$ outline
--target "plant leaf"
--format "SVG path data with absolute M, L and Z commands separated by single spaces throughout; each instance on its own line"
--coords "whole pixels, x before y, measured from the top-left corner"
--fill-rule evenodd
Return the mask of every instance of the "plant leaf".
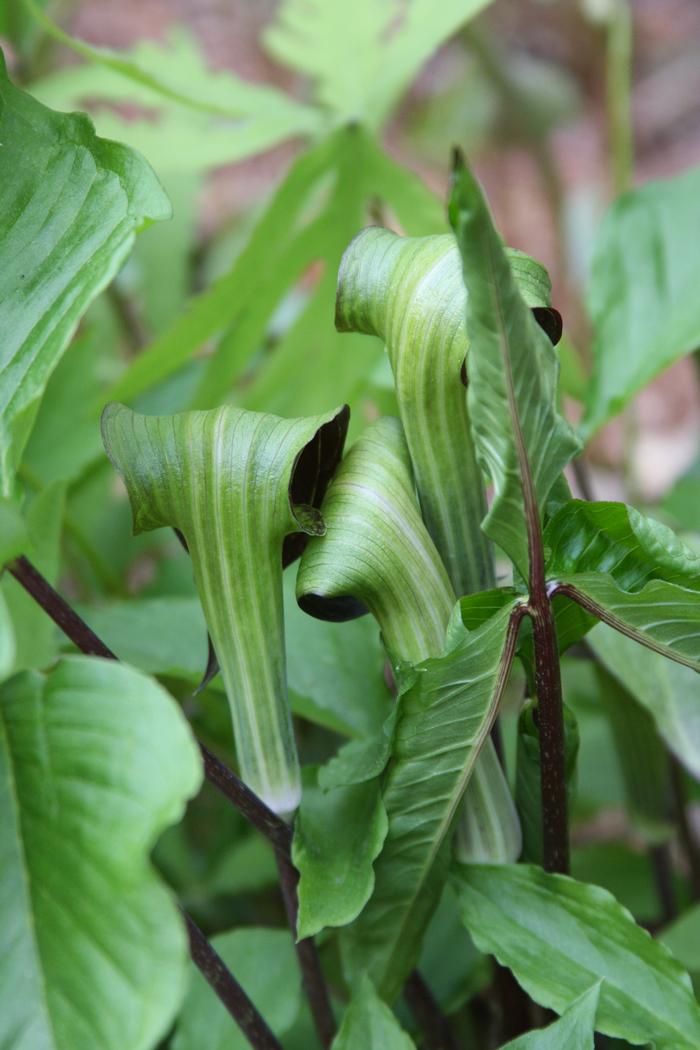
M 501 964 L 510 967 L 520 984 L 535 1001 L 562 1014 L 595 982 L 602 979 L 596 1025 L 599 1032 L 637 1044 L 653 1043 L 659 1050 L 689 1050 L 700 1042 L 700 1008 L 695 1000 L 688 975 L 664 947 L 656 942 L 606 890 L 559 875 L 548 874 L 534 866 L 474 866 L 463 866 L 454 878 L 465 923 L 480 950 L 494 954 Z
M 292 853 L 293 862 L 299 872 L 297 936 L 301 938 L 313 936 L 328 926 L 344 926 L 355 919 L 370 897 L 374 884 L 373 863 L 380 852 L 387 832 L 387 820 L 377 779 L 337 787 L 325 792 L 317 785 L 316 768 L 305 771 L 302 799 L 295 823 Z
M 597 657 L 608 671 L 651 715 L 658 731 L 670 749 L 696 779 L 700 779 L 700 678 L 694 670 L 669 660 L 664 656 L 639 646 L 636 641 L 627 638 L 604 624 L 600 624 L 589 635 L 587 641 Z
M 388 771 L 383 795 L 390 826 L 382 853 L 375 864 L 375 889 L 371 900 L 347 935 L 344 954 L 351 974 L 367 970 L 385 999 L 394 999 L 415 962 L 424 929 L 439 899 L 449 863 L 449 832 L 478 754 L 490 731 L 513 659 L 520 613 L 507 605 L 482 626 L 466 635 L 451 654 L 420 663 L 411 673 L 412 682 L 401 696 L 392 760 Z
M 196 583 L 231 708 L 238 759 L 243 779 L 277 812 L 290 813 L 297 807 L 300 791 L 297 756 L 287 699 L 282 592 L 282 559 L 290 560 L 302 550 L 308 523 L 294 514 L 296 504 L 319 505 L 342 450 L 347 426 L 347 408 L 308 419 L 287 420 L 226 406 L 216 410 L 167 416 L 144 416 L 112 403 L 103 414 L 103 440 L 111 460 L 126 482 L 137 532 L 170 525 L 183 535 L 192 559 Z
M 354 6 L 352 19 L 347 18 L 342 8 L 317 0 L 284 0 L 275 23 L 265 31 L 264 40 L 268 50 L 279 62 L 313 79 L 319 105 L 343 121 L 359 120 L 376 129 L 384 123 L 421 67 L 440 45 L 488 4 L 489 0 L 447 0 L 437 8 L 426 0 L 413 0 L 403 7 L 394 0 L 360 0 Z
M 509 1042 L 501 1050 L 579 1050 L 594 1050 L 594 1034 L 596 1014 L 600 992 L 601 982 L 597 982 L 591 988 L 572 1003 L 563 1013 L 560 1019 L 547 1027 L 529 1032 Z
M 294 1024 L 301 1008 L 301 988 L 299 971 L 290 935 L 287 930 L 256 927 L 246 927 L 220 934 L 212 939 L 212 944 L 277 1036 L 283 1037 Z M 191 964 L 189 990 L 177 1026 L 172 1050 L 245 1050 L 250 1050 L 248 1041 L 198 970 Z
M 589 314 L 596 332 L 593 350 L 595 364 L 586 399 L 587 412 L 581 427 L 586 438 L 625 407 L 632 397 L 664 369 L 700 344 L 700 306 L 694 291 L 700 278 L 700 264 L 687 233 L 700 222 L 700 166 L 673 178 L 651 182 L 624 195 L 611 206 L 598 235 L 587 297 Z
M 467 329 L 470 338 L 468 404 L 479 464 L 494 484 L 494 499 L 481 527 L 508 554 L 523 577 L 528 577 L 528 550 L 525 503 L 531 496 L 537 504 L 529 513 L 541 515 L 549 493 L 566 465 L 581 447 L 577 437 L 557 409 L 558 358 L 550 342 L 533 317 L 514 279 L 514 272 L 495 229 L 481 191 L 472 173 L 462 165 L 454 173 L 450 213 L 462 256 L 464 281 L 467 289 Z
M 331 1050 L 367 1050 L 375 1047 L 384 1050 L 415 1050 L 415 1045 L 408 1035 L 404 1032 L 392 1011 L 378 996 L 369 978 L 365 974 L 360 981 L 357 990 L 345 1012 L 340 1030 L 333 1042 Z
M 11 84 L 0 55 L 0 174 L 5 204 L 0 225 L 0 327 L 5 334 L 0 362 L 0 492 L 9 494 L 11 482 L 46 383 L 64 351 L 80 317 L 91 300 L 109 283 L 131 248 L 136 230 L 147 222 L 169 217 L 170 205 L 153 172 L 141 157 L 118 143 L 97 138 L 89 120 L 84 115 L 54 113 Z
M 160 832 L 181 817 L 186 800 L 198 790 L 203 775 L 198 749 L 177 706 L 157 684 L 123 664 L 79 656 L 63 658 L 49 676 L 25 672 L 5 684 L 0 693 L 0 788 L 4 817 L 0 825 L 0 941 L 0 1045 L 55 1050 L 149 1050 L 167 1032 L 184 992 L 188 952 L 186 934 L 175 903 L 148 864 L 148 854 Z

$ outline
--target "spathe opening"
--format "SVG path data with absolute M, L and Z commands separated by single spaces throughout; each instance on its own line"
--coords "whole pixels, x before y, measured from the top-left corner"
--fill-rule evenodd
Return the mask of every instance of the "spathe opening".
M 328 597 L 311 592 L 297 596 L 297 603 L 302 610 L 317 619 L 333 622 L 346 622 L 366 615 L 369 611 L 363 603 L 351 595 L 340 595 Z
M 349 423 L 350 410 L 348 405 L 344 405 L 334 417 L 319 428 L 311 439 L 298 454 L 293 464 L 288 491 L 290 504 L 294 513 L 294 505 L 302 505 L 319 510 L 329 484 L 341 459 Z M 282 563 L 285 568 L 300 556 L 308 541 L 308 534 L 301 531 L 288 535 L 283 541 Z

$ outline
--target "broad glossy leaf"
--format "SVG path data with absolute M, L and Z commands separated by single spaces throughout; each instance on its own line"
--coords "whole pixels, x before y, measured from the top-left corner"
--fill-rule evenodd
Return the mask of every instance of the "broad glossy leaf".
M 54 113 L 11 84 L 0 56 L 0 181 L 3 187 L 4 206 L 0 230 L 0 326 L 4 332 L 0 387 L 0 490 L 7 494 L 40 398 L 86 306 L 112 279 L 132 246 L 136 229 L 150 221 L 169 217 L 170 205 L 152 170 L 141 157 L 120 144 L 97 138 L 89 120 L 83 115 Z
M 300 1010 L 301 994 L 300 975 L 289 930 L 254 927 L 246 927 L 212 937 L 212 944 L 277 1036 L 282 1038 L 293 1025 Z M 189 989 L 177 1026 L 172 1050 L 248 1050 L 249 1044 L 211 988 L 196 968 L 191 964 Z
M 600 991 L 599 981 L 570 1005 L 563 1013 L 560 1019 L 547 1027 L 529 1032 L 505 1045 L 501 1050 L 568 1050 L 594 1050 L 594 1038 L 595 1020 Z
M 226 406 L 216 410 L 167 416 L 143 416 L 113 403 L 103 414 L 103 437 L 110 458 L 125 480 L 132 506 L 136 533 L 168 525 L 182 533 L 192 558 L 195 580 L 231 707 L 238 759 L 243 778 L 276 812 L 289 813 L 296 808 L 300 791 L 298 765 L 287 696 L 282 593 L 282 551 L 288 561 L 301 550 L 306 534 L 325 530 L 317 509 L 342 450 L 347 424 L 347 409 L 305 419 L 288 420 Z
M 440 897 L 449 861 L 449 832 L 479 751 L 488 737 L 511 666 L 517 635 L 517 613 L 511 620 L 512 607 L 505 607 L 479 628 L 469 633 L 451 654 L 423 662 L 413 669 L 411 681 L 401 697 L 391 765 L 387 773 L 383 795 L 389 821 L 389 830 L 382 853 L 375 864 L 375 890 L 367 906 L 348 933 L 345 955 L 351 973 L 367 970 L 384 997 L 391 1001 L 398 993 L 419 952 L 423 931 Z
M 459 243 L 466 289 L 466 323 L 470 341 L 468 361 L 468 405 L 478 459 L 485 474 L 494 484 L 494 500 L 483 522 L 484 531 L 508 554 L 523 577 L 528 575 L 528 549 L 526 525 L 526 502 L 531 499 L 537 504 L 528 513 L 541 515 L 548 495 L 564 468 L 581 447 L 577 437 L 557 410 L 558 359 L 549 339 L 536 322 L 515 280 L 514 271 L 495 229 L 479 185 L 469 170 L 460 165 L 455 172 L 450 207 L 451 220 Z
M 487 510 L 482 478 L 475 458 L 462 374 L 469 345 L 465 316 L 465 293 L 457 247 L 451 234 L 419 238 L 401 238 L 385 228 L 371 227 L 359 234 L 346 250 L 338 277 L 336 325 L 340 331 L 355 331 L 378 336 L 385 340 L 394 375 L 397 399 L 425 523 L 458 596 L 493 586 L 492 555 L 480 524 Z M 526 266 L 518 259 L 523 287 L 534 305 L 544 305 L 550 292 L 545 270 L 528 260 Z
M 694 997 L 688 975 L 664 947 L 656 942 L 606 890 L 559 875 L 548 874 L 533 866 L 474 866 L 464 866 L 454 877 L 465 923 L 480 950 L 494 954 L 501 964 L 509 967 L 528 994 L 542 1005 L 563 1014 L 595 982 L 602 979 L 596 1027 L 600 1032 L 638 1044 L 652 1043 L 660 1050 L 690 1050 L 700 1042 L 700 1009 Z
M 187 968 L 187 937 L 175 903 L 149 866 L 148 855 L 162 829 L 180 819 L 187 799 L 198 790 L 202 776 L 199 752 L 178 707 L 156 683 L 123 664 L 78 656 L 64 658 L 48 676 L 27 672 L 5 683 L 0 691 L 0 791 L 4 816 L 0 824 L 0 989 L 0 1044 L 11 1050 L 150 1050 L 167 1031 L 184 993 Z
M 685 667 L 641 646 L 604 624 L 600 624 L 588 636 L 588 643 L 604 666 L 652 717 L 659 733 L 670 749 L 694 777 L 700 780 L 700 677 L 692 668 Z
M 700 306 L 694 291 L 700 278 L 700 263 L 688 233 L 700 220 L 700 168 L 696 167 L 673 178 L 656 181 L 627 193 L 613 204 L 599 232 L 587 295 L 589 313 L 596 333 L 593 349 L 595 365 L 586 400 L 587 412 L 582 424 L 587 437 L 626 406 L 631 397 L 679 357 L 697 348 L 700 343 Z
M 356 991 L 345 1012 L 340 1029 L 332 1045 L 332 1050 L 367 1050 L 372 1046 L 383 1050 L 415 1050 L 414 1043 L 401 1027 L 397 1019 L 389 1007 L 379 997 L 366 974 L 360 981 Z
M 653 649 L 690 666 L 700 665 L 700 558 L 667 527 L 622 504 L 570 501 L 552 518 L 546 530 L 547 568 L 552 593 L 575 599 L 584 610 Z M 593 624 L 590 619 L 572 618 L 567 608 L 557 617 L 566 624 L 564 634 L 569 642 L 584 633 Z
M 387 831 L 387 820 L 378 783 L 375 779 L 323 791 L 318 785 L 316 767 L 305 771 L 302 799 L 295 823 L 292 857 L 299 874 L 297 934 L 300 938 L 312 936 L 328 926 L 344 926 L 355 919 L 370 897 L 374 884 L 373 863 L 381 850 Z

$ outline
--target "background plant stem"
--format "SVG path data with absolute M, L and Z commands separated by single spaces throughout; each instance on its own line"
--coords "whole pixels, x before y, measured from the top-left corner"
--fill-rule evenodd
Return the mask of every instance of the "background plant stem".
M 614 198 L 623 193 L 631 186 L 634 162 L 634 153 L 631 108 L 632 18 L 627 0 L 614 0 L 607 23 L 606 46 L 606 101 L 609 145 L 611 162 L 611 178 Z

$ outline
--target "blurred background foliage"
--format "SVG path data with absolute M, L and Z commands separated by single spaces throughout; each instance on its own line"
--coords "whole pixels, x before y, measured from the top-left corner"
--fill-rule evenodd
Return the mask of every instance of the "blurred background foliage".
M 113 397 L 153 413 L 224 402 L 291 416 L 323 411 L 346 400 L 352 405 L 352 433 L 394 407 L 390 371 L 380 343 L 365 336 L 336 334 L 333 323 L 335 284 L 341 253 L 360 227 L 376 222 L 415 236 L 444 231 L 449 148 L 461 144 L 482 178 L 503 238 L 547 264 L 566 330 L 560 349 L 565 408 L 590 440 L 573 489 L 590 497 L 635 501 L 697 542 L 700 531 L 700 386 L 697 354 L 688 353 L 700 340 L 697 237 L 700 190 L 700 5 L 690 0 L 463 0 L 333 3 L 322 0 L 31 0 L 3 0 L 0 35 L 13 79 L 55 110 L 87 109 L 100 134 L 138 147 L 154 167 L 173 202 L 173 219 L 146 229 L 114 283 L 93 303 L 49 382 L 19 472 L 34 562 L 75 601 L 90 624 L 121 657 L 159 676 L 183 703 L 200 736 L 233 762 L 228 710 L 218 680 L 194 694 L 206 662 L 206 634 L 187 559 L 174 538 L 162 532 L 132 538 L 129 505 L 102 451 L 98 422 L 100 407 Z M 650 769 L 665 777 L 657 729 L 640 718 L 642 698 L 616 669 L 619 653 L 604 655 L 605 673 L 578 651 L 564 660 L 566 696 L 581 729 L 572 873 L 605 885 L 643 922 L 659 925 L 659 848 L 672 833 L 625 758 L 625 701 L 611 719 L 599 697 L 624 694 Z M 286 601 L 290 686 L 304 762 L 323 761 L 342 739 L 377 733 L 390 703 L 377 631 L 368 619 L 340 626 L 313 621 L 298 612 L 289 586 Z M 180 826 L 168 832 L 158 847 L 157 861 L 187 907 L 210 930 L 283 923 L 272 855 L 235 814 L 206 787 Z M 422 964 L 446 1010 L 461 1002 L 465 990 L 488 992 L 488 968 L 454 920 L 454 903 L 447 895 L 431 926 Z M 64 643 L 13 579 L 1 585 L 18 638 L 16 668 L 45 666 Z M 700 915 L 692 910 L 666 937 L 693 972 L 700 974 L 697 940 Z M 278 1026 L 291 1030 L 289 1046 L 303 1046 L 308 1024 L 290 975 Z M 658 684 L 673 711 L 700 697 L 699 686 L 680 670 Z M 513 753 L 522 681 L 515 674 L 504 720 L 506 742 Z M 649 248 L 664 273 L 662 297 L 649 290 L 642 259 Z M 200 989 L 194 989 L 180 1049 L 196 1045 Z M 679 177 L 627 199 L 602 221 L 619 194 L 657 178 Z M 691 877 L 677 873 L 668 893 L 682 903 L 695 896 Z M 223 954 L 243 960 L 250 947 L 230 933 Z M 444 965 L 446 940 L 456 937 L 461 969 Z M 262 1013 L 274 1010 L 275 984 L 259 991 Z M 604 627 L 592 634 L 599 657 L 605 650 Z

